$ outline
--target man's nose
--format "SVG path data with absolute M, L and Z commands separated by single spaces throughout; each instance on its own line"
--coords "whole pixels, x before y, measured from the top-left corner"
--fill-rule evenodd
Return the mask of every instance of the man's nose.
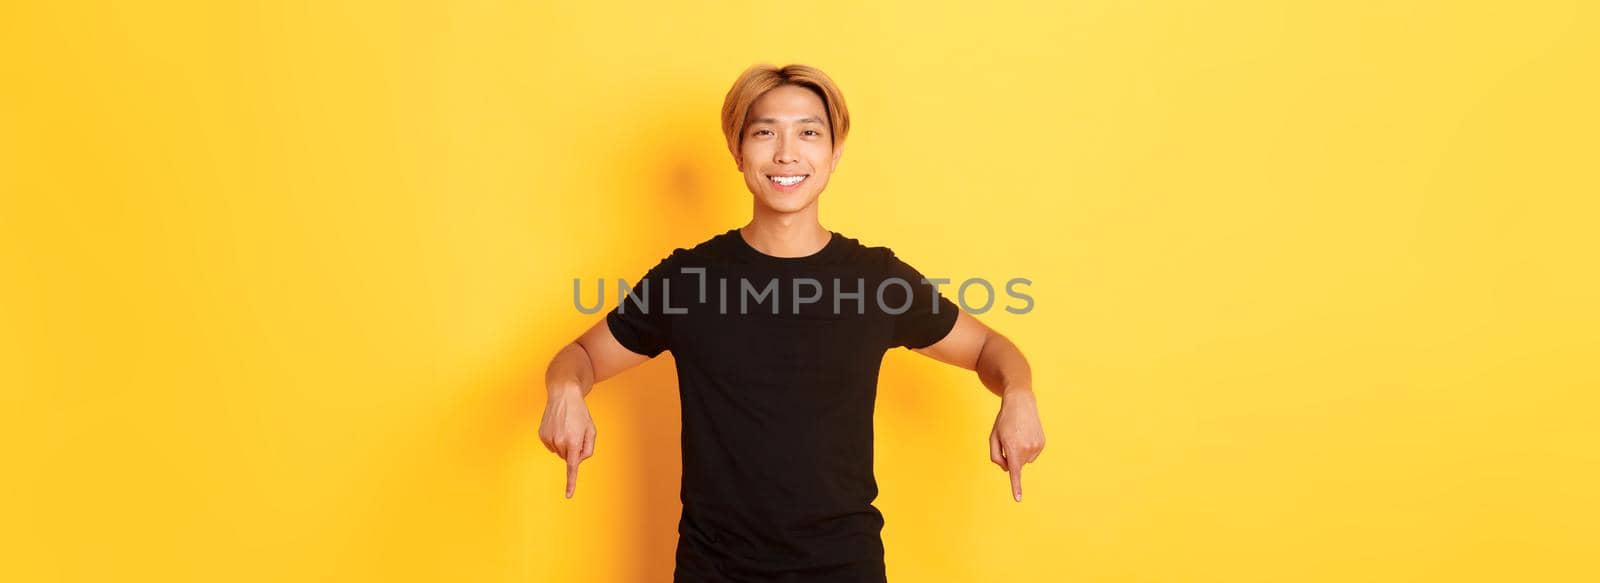
M 785 137 L 781 139 L 775 153 L 774 159 L 775 163 L 788 163 L 797 162 L 798 160 L 790 138 Z

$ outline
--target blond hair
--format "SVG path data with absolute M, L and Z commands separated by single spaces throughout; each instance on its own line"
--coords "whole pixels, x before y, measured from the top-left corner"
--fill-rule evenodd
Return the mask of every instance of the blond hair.
M 832 146 L 836 148 L 843 142 L 849 131 L 849 114 L 841 92 L 832 80 L 819 69 L 801 64 L 792 64 L 781 67 L 765 64 L 756 64 L 745 70 L 727 93 L 721 112 L 722 127 L 730 152 L 739 160 L 746 118 L 751 107 L 758 98 L 774 88 L 786 85 L 803 87 L 817 94 L 823 102 L 828 120 Z

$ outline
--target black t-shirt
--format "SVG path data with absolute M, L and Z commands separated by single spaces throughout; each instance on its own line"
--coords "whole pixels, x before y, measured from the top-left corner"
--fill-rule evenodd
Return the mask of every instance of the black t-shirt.
M 873 470 L 873 413 L 882 354 L 894 347 L 920 348 L 939 341 L 953 328 L 959 308 L 887 247 L 868 247 L 835 232 L 822 250 L 806 257 L 784 258 L 765 255 L 749 245 L 735 228 L 688 249 L 679 248 L 644 275 L 606 318 L 611 332 L 629 350 L 652 357 L 667 349 L 674 354 L 681 398 L 683 473 L 680 494 L 682 504 L 674 581 L 681 583 L 756 581 L 881 582 L 885 580 L 881 513 L 871 504 L 878 492 Z

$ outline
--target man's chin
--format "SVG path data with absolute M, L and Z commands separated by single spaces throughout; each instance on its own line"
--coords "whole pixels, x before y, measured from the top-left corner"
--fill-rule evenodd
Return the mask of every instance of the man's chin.
M 775 199 L 762 196 L 758 196 L 757 199 L 760 205 L 767 211 L 782 214 L 789 214 L 802 211 L 809 207 L 815 202 L 815 198 L 802 200 L 783 198 Z

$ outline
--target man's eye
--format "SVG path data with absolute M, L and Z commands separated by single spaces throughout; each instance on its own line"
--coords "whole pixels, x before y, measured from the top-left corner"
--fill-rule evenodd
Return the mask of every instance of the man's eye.
M 763 133 L 764 132 L 768 132 L 771 130 L 762 129 L 755 132 L 754 131 L 754 135 L 759 135 Z
M 805 131 L 813 134 L 820 135 L 820 132 L 818 132 L 815 130 L 807 130 Z

